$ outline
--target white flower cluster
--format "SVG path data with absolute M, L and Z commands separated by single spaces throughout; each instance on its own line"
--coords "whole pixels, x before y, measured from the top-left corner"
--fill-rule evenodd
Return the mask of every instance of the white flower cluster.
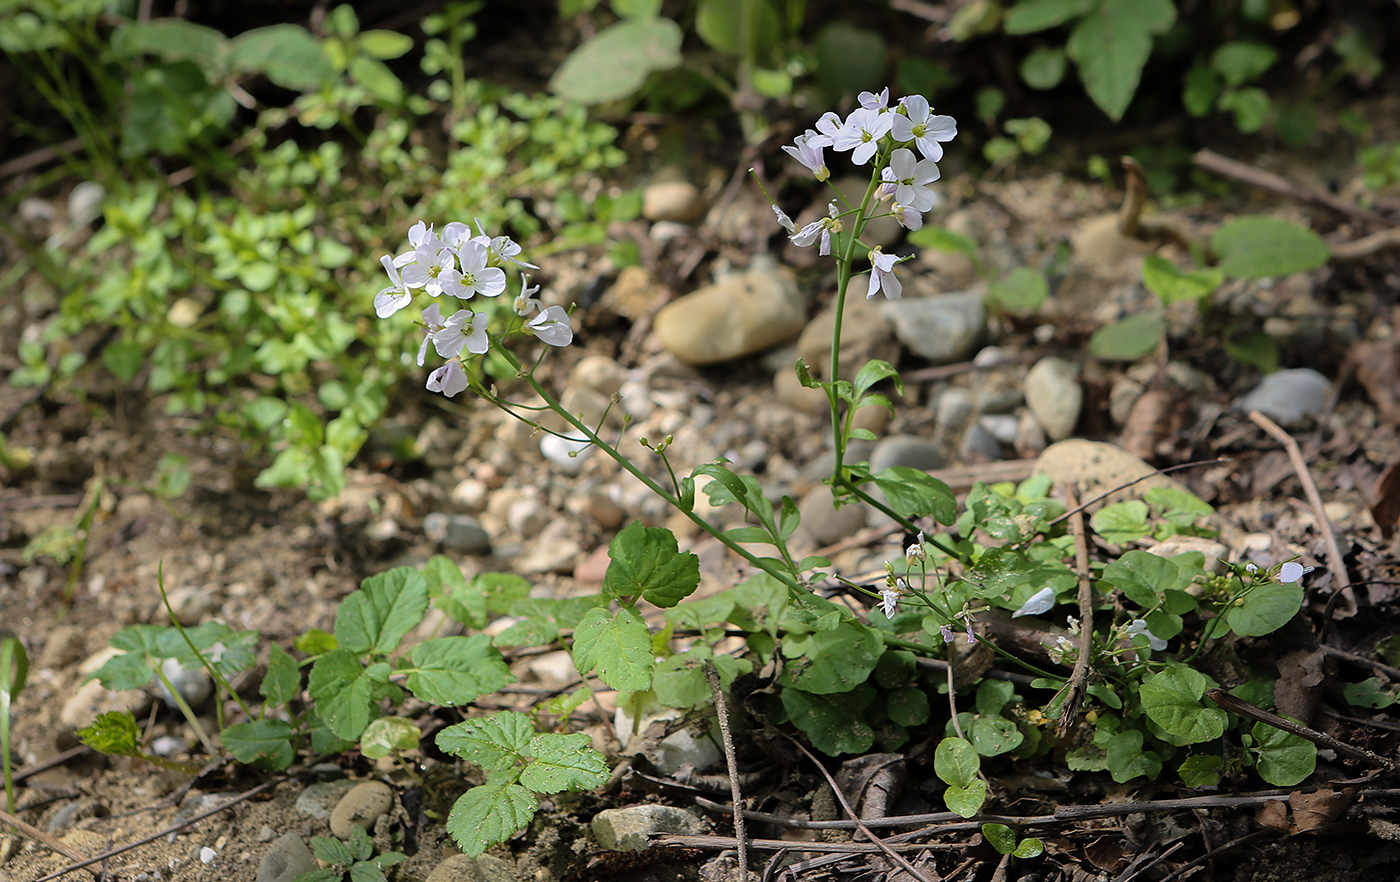
M 956 121 L 950 116 L 932 114 L 928 99 L 917 95 L 906 96 L 893 108 L 889 106 L 889 88 L 878 93 L 862 92 L 859 96 L 860 106 L 843 120 L 837 114 L 828 112 L 784 150 L 813 173 L 818 181 L 827 181 L 831 174 L 825 163 L 824 150 L 827 146 L 838 152 L 850 151 L 852 162 L 863 166 L 874 158 L 879 165 L 881 184 L 876 193 L 881 201 L 892 200 L 888 213 L 909 230 L 921 229 L 924 213 L 933 208 L 939 197 L 929 186 L 941 177 L 937 164 L 944 154 L 942 144 L 956 137 Z M 818 242 L 821 256 L 830 254 L 831 234 L 844 228 L 843 215 L 832 202 L 828 215 L 799 229 L 789 217 L 774 205 L 779 223 L 789 231 L 791 242 L 804 248 Z M 896 255 L 884 255 L 878 247 L 868 254 L 872 266 L 867 294 L 867 299 L 882 291 L 888 300 L 899 299 L 903 291 L 894 265 L 900 261 Z M 922 158 L 916 158 L 914 147 Z
M 446 295 L 465 301 L 477 295 L 496 297 L 507 289 L 506 267 L 539 269 L 520 258 L 521 246 L 506 236 L 489 237 L 478 219 L 476 234 L 465 223 L 451 222 L 439 232 L 419 220 L 408 232 L 409 250 L 396 256 L 380 257 L 391 283 L 374 297 L 375 313 L 383 319 L 410 305 L 417 290 L 434 297 Z M 485 354 L 489 347 L 485 313 L 461 308 L 445 319 L 436 301 L 423 310 L 421 324 L 425 334 L 418 351 L 417 364 L 423 367 L 429 346 L 448 361 L 429 375 L 427 389 L 452 397 L 468 388 L 468 377 L 461 359 L 463 350 L 472 355 Z M 540 286 L 529 286 L 529 276 L 521 272 L 521 291 L 513 303 L 514 314 L 525 321 L 522 329 L 550 345 L 560 347 L 571 344 L 573 333 L 567 311 L 561 306 L 544 307 L 533 295 Z

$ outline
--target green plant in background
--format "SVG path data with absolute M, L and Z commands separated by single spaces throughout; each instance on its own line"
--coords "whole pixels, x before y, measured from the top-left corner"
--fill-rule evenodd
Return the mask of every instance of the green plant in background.
M 394 851 L 385 852 L 375 855 L 373 842 L 363 827 L 355 826 L 347 842 L 328 837 L 312 837 L 311 844 L 312 852 L 323 868 L 296 876 L 295 882 L 336 882 L 343 879 L 348 875 L 352 882 L 386 882 L 385 870 L 407 860 L 407 855 Z

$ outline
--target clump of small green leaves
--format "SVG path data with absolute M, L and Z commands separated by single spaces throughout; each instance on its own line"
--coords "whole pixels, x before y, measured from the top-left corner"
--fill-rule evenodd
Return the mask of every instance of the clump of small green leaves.
M 128 756 L 138 758 L 164 768 L 189 774 L 198 773 L 198 767 L 157 756 L 140 749 L 140 730 L 134 717 L 127 711 L 109 711 L 101 714 L 88 726 L 79 729 L 76 733 L 82 743 L 102 753 L 114 756 Z
M 407 860 L 407 855 L 393 850 L 374 855 L 374 843 L 363 827 L 356 826 L 347 842 L 328 837 L 313 837 L 311 841 L 312 852 L 317 860 L 324 866 L 320 869 L 299 875 L 293 882 L 337 882 L 348 875 L 352 882 L 387 882 L 385 870 Z

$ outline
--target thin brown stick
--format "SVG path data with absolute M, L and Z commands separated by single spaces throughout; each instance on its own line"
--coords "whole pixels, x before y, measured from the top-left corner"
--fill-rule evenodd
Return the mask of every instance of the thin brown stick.
M 1333 243 L 1329 245 L 1334 260 L 1345 261 L 1362 259 L 1384 250 L 1400 247 L 1400 228 L 1389 228 L 1352 241 Z
M 59 839 L 29 824 L 22 819 L 3 810 L 0 810 L 0 820 L 8 823 L 25 835 L 49 848 L 57 853 L 75 861 L 81 861 L 85 860 L 82 854 Z M 88 870 L 94 877 L 98 877 L 99 873 L 93 870 Z
M 797 740 L 789 738 L 792 743 L 815 765 L 827 782 L 843 809 L 856 824 L 858 830 L 882 852 L 913 877 L 924 882 L 941 882 L 937 879 L 932 879 L 887 844 L 865 825 L 848 802 L 838 783 L 821 762 L 803 745 Z
M 1067 507 L 1073 510 L 1069 525 L 1075 548 L 1075 565 L 1078 581 L 1078 602 L 1080 627 L 1077 658 L 1065 688 L 1065 696 L 1057 726 L 1061 734 L 1066 733 L 1075 723 L 1085 696 L 1090 674 L 1093 628 L 1092 584 L 1090 574 L 1088 543 L 1083 512 L 1079 507 L 1077 494 L 1072 483 L 1063 488 Z
M 1251 411 L 1248 415 L 1251 420 L 1284 447 L 1316 518 L 1328 552 L 1328 566 L 1333 578 L 1333 593 L 1339 593 L 1343 610 L 1349 615 L 1356 613 L 1357 606 L 1351 584 L 1334 531 L 1326 514 L 1319 492 L 1297 443 L 1291 436 L 1266 416 L 1257 411 Z
M 1385 674 L 1393 680 L 1400 681 L 1400 669 L 1386 664 L 1377 660 L 1353 653 L 1348 652 L 1328 646 L 1320 647 L 1325 654 L 1355 664 L 1368 667 L 1378 672 Z
M 704 668 L 706 677 L 715 705 L 718 724 L 729 776 L 740 880 L 749 879 L 747 841 L 739 772 L 726 703 L 723 696 L 720 675 L 713 660 L 707 659 Z
M 1048 526 L 1053 526 L 1068 519 L 1074 514 L 1085 510 L 1099 502 L 1121 491 L 1159 475 L 1164 475 L 1177 471 L 1211 465 L 1230 463 L 1235 460 L 1227 456 L 1222 456 L 1207 460 L 1202 460 L 1184 463 L 1162 469 L 1155 470 L 1151 473 L 1117 486 L 1101 494 L 1086 501 L 1050 522 Z
M 49 882 L 69 873 L 109 859 L 117 855 L 149 843 L 176 832 L 274 787 L 286 779 L 284 775 L 257 786 L 239 795 L 220 805 L 144 838 L 117 848 L 109 850 L 89 859 L 79 859 L 79 862 L 34 881 L 36 882 Z
M 1205 695 L 1226 711 L 1238 714 L 1305 739 L 1321 747 L 1336 751 L 1387 770 L 1396 770 L 1400 764 L 1363 749 L 1339 740 L 1331 736 L 1269 712 L 1242 700 L 1219 688 L 1211 688 L 1206 691 Z
M 79 745 L 54 756 L 42 762 L 16 770 L 13 775 L 13 780 L 17 783 L 31 776 L 66 763 L 71 760 L 90 753 L 92 749 L 84 745 Z
M 1118 224 L 1119 230 L 1125 237 L 1138 238 L 1141 213 L 1146 203 L 1147 189 L 1145 170 L 1139 162 L 1125 155 L 1121 160 L 1125 173 L 1125 194 L 1123 203 L 1120 208 Z
M 807 841 L 796 843 L 790 840 L 749 839 L 749 848 L 760 851 L 797 850 L 806 852 L 836 854 L 875 854 L 896 852 L 895 857 L 902 860 L 896 851 L 916 852 L 922 850 L 959 850 L 965 848 L 965 843 L 904 843 L 889 845 L 878 840 L 872 843 Z M 727 850 L 736 848 L 737 842 L 734 837 L 727 836 L 657 833 L 649 836 L 650 844 L 663 847 L 691 848 L 713 850 Z M 916 878 L 927 880 L 927 876 L 916 873 Z
M 1265 830 L 1244 835 L 1221 845 L 1179 867 L 1163 878 L 1160 882 L 1170 882 L 1185 875 L 1191 870 L 1203 865 L 1223 853 L 1240 846 L 1272 835 L 1273 831 Z
M 1377 225 L 1386 225 L 1386 220 L 1375 213 L 1326 192 L 1314 189 L 1250 165 L 1242 163 L 1207 149 L 1197 151 L 1193 158 L 1195 165 L 1218 176 L 1229 178 L 1303 202 L 1324 207 L 1353 218 Z

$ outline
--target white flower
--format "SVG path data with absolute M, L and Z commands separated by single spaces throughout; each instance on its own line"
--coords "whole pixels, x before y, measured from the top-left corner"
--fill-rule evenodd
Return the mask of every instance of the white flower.
M 521 293 L 514 299 L 513 309 L 517 316 L 528 317 L 534 311 L 543 309 L 542 303 L 531 295 L 540 290 L 540 285 L 529 286 L 529 275 L 522 273 L 521 284 Z
M 893 139 L 900 142 L 914 141 L 922 155 L 927 159 L 936 162 L 943 158 L 943 149 L 940 142 L 951 141 L 957 134 L 956 121 L 949 115 L 932 115 L 928 100 L 922 96 L 914 95 L 902 99 L 903 114 L 893 113 L 892 132 Z
M 780 225 L 791 234 L 798 232 L 795 224 L 787 214 L 779 207 L 775 204 L 772 204 L 772 208 Z
M 503 292 L 506 286 L 506 275 L 502 268 L 488 266 L 488 249 L 478 238 L 463 242 L 460 246 L 458 255 L 462 266 L 460 278 L 460 293 L 448 292 L 462 299 L 468 299 L 477 294 L 493 297 Z
M 902 259 L 896 254 L 885 254 L 878 246 L 867 254 L 872 266 L 867 295 L 867 299 L 873 298 L 877 292 L 882 290 L 887 300 L 899 300 L 902 295 L 902 284 L 898 279 L 895 265 Z
M 573 333 L 567 312 L 562 306 L 549 306 L 526 325 L 526 330 L 534 334 L 547 344 L 558 347 L 568 346 L 573 341 Z
M 1051 610 L 1056 602 L 1056 595 L 1053 587 L 1045 587 L 1030 597 L 1017 611 L 1012 614 L 1012 618 L 1027 616 L 1041 615 Z
M 879 112 L 887 109 L 889 100 L 889 88 L 885 87 L 879 94 L 868 91 L 863 91 L 859 93 L 858 98 L 861 107 Z
M 1251 574 L 1257 574 L 1259 568 L 1252 562 L 1247 562 L 1244 567 L 1247 572 Z
M 420 367 L 424 365 L 429 343 L 433 341 L 434 335 L 444 327 L 438 304 L 433 303 L 423 310 L 422 318 L 425 329 L 424 338 L 421 342 L 417 357 L 417 363 Z
M 411 227 L 408 234 L 410 249 L 394 258 L 394 262 L 396 266 L 402 267 L 414 260 L 417 249 L 425 248 L 434 253 L 447 246 L 435 233 L 433 227 L 420 220 Z M 421 287 L 421 285 L 410 285 L 410 287 Z
M 430 296 L 438 296 L 444 293 L 460 296 L 461 274 L 457 271 L 453 253 L 445 247 L 435 251 L 427 246 L 420 246 L 414 251 L 411 261 L 403 266 L 403 279 L 406 285 L 411 288 L 423 287 Z
M 842 127 L 842 122 L 839 116 L 833 112 L 826 112 L 816 123 L 816 133 L 808 129 L 807 138 L 808 147 L 816 148 L 832 146 L 835 138 Z
M 900 598 L 909 593 L 907 582 L 902 578 L 897 578 L 893 586 L 889 586 L 881 590 L 881 607 L 887 619 L 894 617 Z
M 1298 581 L 1303 576 L 1312 571 L 1314 567 L 1305 567 L 1295 561 L 1289 561 L 1281 566 L 1277 576 L 1277 580 L 1282 583 L 1293 583 Z
M 833 149 L 840 151 L 852 150 L 852 162 L 858 165 L 864 165 L 877 152 L 879 139 L 891 131 L 893 114 L 882 113 L 864 108 L 858 108 L 850 114 L 845 123 L 833 138 Z
M 381 318 L 387 318 L 411 303 L 412 295 L 402 279 L 398 270 L 390 256 L 386 255 L 381 257 L 381 262 L 389 276 L 391 285 L 380 291 L 374 298 L 374 304 L 377 316 Z
M 831 233 L 843 231 L 844 226 L 835 203 L 831 202 L 829 206 L 829 217 L 808 224 L 798 231 L 790 236 L 790 241 L 800 247 L 807 247 L 820 240 L 819 254 L 825 256 L 830 254 Z
M 479 235 L 473 239 L 487 247 L 488 265 L 495 266 L 508 262 L 523 268 L 538 269 L 538 266 L 524 261 L 517 257 L 522 251 L 522 247 L 508 236 L 488 237 L 481 221 L 478 217 L 476 221 Z
M 445 245 L 455 251 L 459 249 L 462 243 L 473 238 L 472 230 L 467 224 L 453 221 L 445 226 L 441 234 L 441 238 Z
M 484 354 L 489 347 L 489 340 L 485 328 L 485 317 L 483 313 L 475 313 L 466 309 L 455 311 L 432 336 L 433 344 L 439 355 L 445 358 L 455 358 L 465 349 L 474 354 Z M 480 326 L 475 326 L 478 319 L 482 320 Z
M 894 200 L 899 204 L 913 207 L 921 212 L 930 210 L 936 202 L 936 193 L 926 185 L 940 179 L 940 172 L 936 163 L 927 159 L 916 161 L 914 153 L 906 148 L 898 148 L 891 153 L 889 165 L 882 172 L 884 179 L 895 184 Z
M 906 561 L 911 567 L 916 563 L 925 562 L 928 556 L 924 544 L 924 535 L 921 530 L 918 534 L 916 542 L 907 547 L 905 553 Z
M 923 214 L 911 206 L 902 205 L 897 202 L 891 205 L 891 213 L 903 227 L 911 231 L 921 229 L 923 222 Z
M 1166 640 L 1158 637 L 1149 630 L 1145 620 L 1138 619 L 1132 621 L 1125 632 L 1126 637 L 1131 638 L 1140 635 L 1147 636 L 1150 648 L 1154 651 L 1161 651 L 1166 649 L 1168 644 Z
M 429 391 L 440 392 L 448 397 L 452 397 L 468 388 L 468 379 L 464 368 L 461 362 L 454 358 L 432 372 L 429 376 L 426 387 Z
M 804 166 L 812 171 L 817 181 L 824 182 L 830 177 L 830 172 L 825 163 L 822 144 L 814 144 L 812 139 L 822 139 L 818 133 L 809 129 L 806 133 L 797 136 L 794 140 L 795 146 L 784 145 L 782 149 Z

